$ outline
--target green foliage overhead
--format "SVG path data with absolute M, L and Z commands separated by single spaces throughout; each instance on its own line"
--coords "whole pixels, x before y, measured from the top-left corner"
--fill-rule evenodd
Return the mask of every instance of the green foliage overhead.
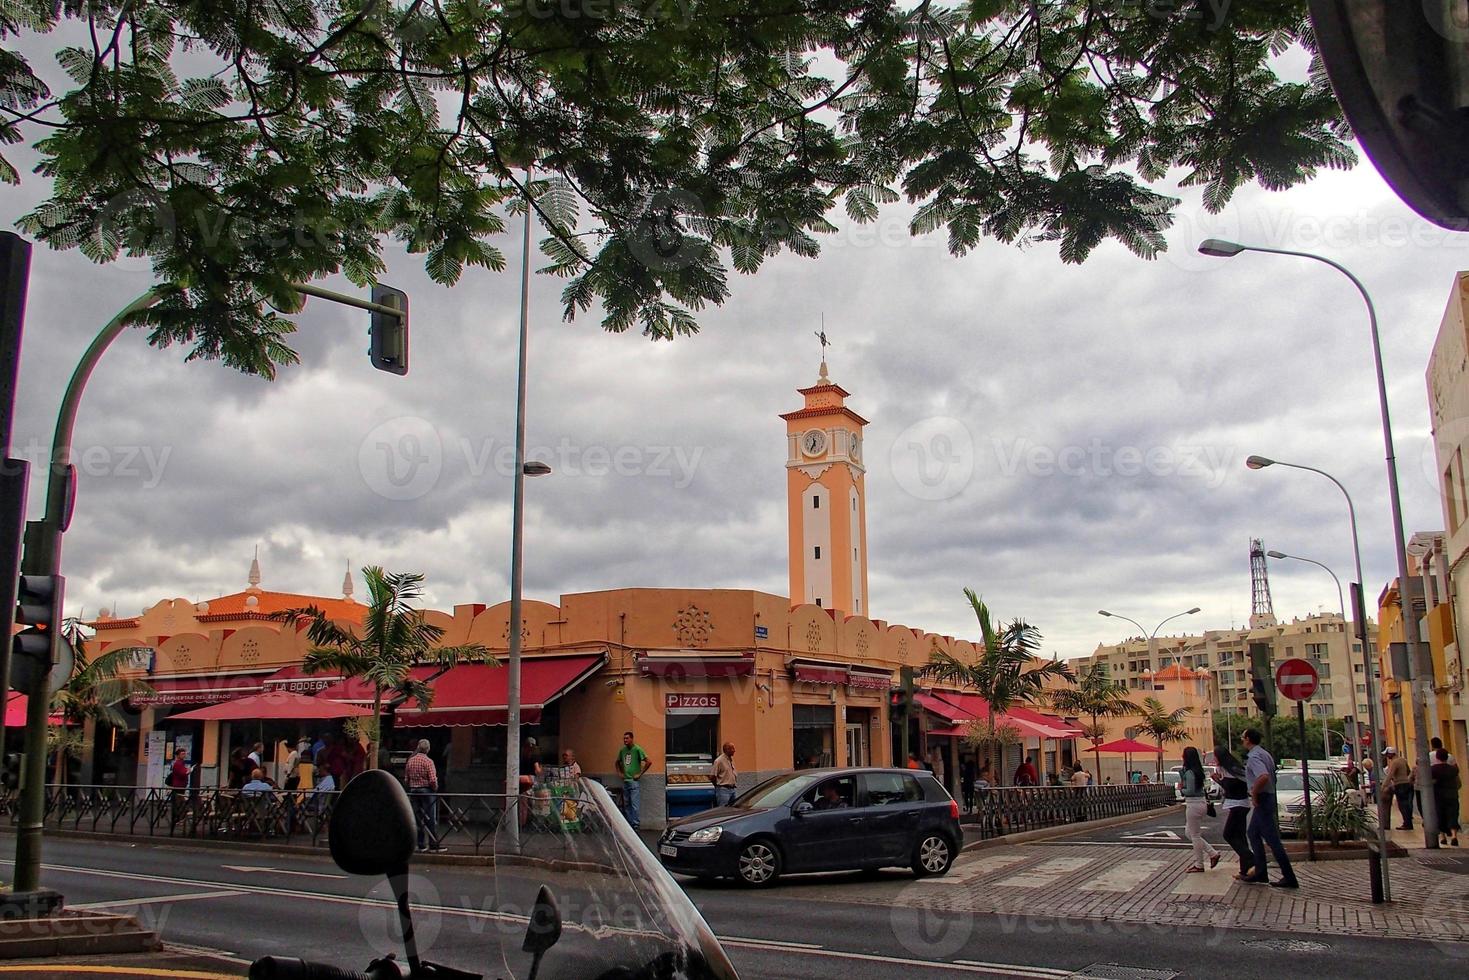
M 0 0 L 0 141 L 31 145 L 51 195 L 20 223 L 25 233 L 103 263 L 123 254 L 148 257 L 165 300 L 140 316 L 155 344 L 185 343 L 192 354 L 265 375 L 296 358 L 288 342 L 298 298 L 288 284 L 339 272 L 361 285 L 380 275 L 388 240 L 422 255 L 431 278 L 449 286 L 470 268 L 503 269 L 509 219 L 532 201 L 568 319 L 595 310 L 607 329 L 667 338 L 696 332 L 698 312 L 727 298 L 729 268 L 748 274 L 782 250 L 813 257 L 836 209 L 863 223 L 902 198 L 915 205 L 912 232 L 945 231 L 956 255 L 991 237 L 1007 242 L 1056 241 L 1065 260 L 1078 263 L 1108 238 L 1147 258 L 1159 253 L 1175 201 L 1149 188 L 1169 175 L 1203 188 L 1205 205 L 1217 211 L 1246 182 L 1281 189 L 1353 160 L 1323 72 L 1295 82 L 1277 75 L 1274 58 L 1294 45 L 1314 49 L 1303 0 L 1221 4 L 1197 0 L 981 0 L 905 3 L 882 0 L 360 0 Z M 15 166 L 0 159 L 0 180 L 18 181 Z

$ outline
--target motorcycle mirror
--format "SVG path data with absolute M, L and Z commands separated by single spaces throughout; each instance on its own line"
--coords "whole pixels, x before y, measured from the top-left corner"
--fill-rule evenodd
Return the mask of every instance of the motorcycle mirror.
M 524 952 L 533 953 L 537 959 L 558 942 L 562 931 L 562 922 L 557 903 L 549 887 L 543 884 L 540 888 L 529 917 L 529 922 L 522 948 Z
M 367 770 L 350 780 L 340 794 L 332 813 L 329 825 L 329 843 L 331 855 L 338 867 L 349 874 L 370 876 L 403 874 L 415 850 L 416 829 L 410 801 L 401 784 L 385 770 Z

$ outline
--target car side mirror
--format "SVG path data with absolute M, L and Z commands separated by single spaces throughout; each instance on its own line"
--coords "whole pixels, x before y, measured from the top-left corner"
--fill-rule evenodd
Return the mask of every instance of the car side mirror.
M 814 809 L 812 804 L 805 801 L 801 801 L 796 804 L 793 809 L 793 814 L 798 817 L 803 816 Z

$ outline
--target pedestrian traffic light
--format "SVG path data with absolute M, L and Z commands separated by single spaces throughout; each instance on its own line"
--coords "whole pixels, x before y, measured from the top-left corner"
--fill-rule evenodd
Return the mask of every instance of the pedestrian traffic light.
M 1251 697 L 1261 716 L 1266 718 L 1273 717 L 1276 712 L 1276 695 L 1271 662 L 1271 646 L 1267 643 L 1251 643 L 1248 648 L 1250 665 L 1251 687 Z
M 375 283 L 371 293 L 372 303 L 402 311 L 397 315 L 377 310 L 371 311 L 370 341 L 369 355 L 374 368 L 405 376 L 408 370 L 408 297 L 405 291 L 389 286 Z
M 13 655 L 50 666 L 52 640 L 61 623 L 64 588 L 64 578 L 58 575 L 52 576 L 21 575 L 18 581 L 15 621 L 27 628 L 15 634 L 12 646 Z

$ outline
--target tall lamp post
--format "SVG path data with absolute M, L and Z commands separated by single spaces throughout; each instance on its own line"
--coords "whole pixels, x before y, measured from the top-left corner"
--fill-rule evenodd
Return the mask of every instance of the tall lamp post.
M 1407 563 L 1406 543 L 1377 317 L 1370 295 L 1361 281 L 1340 263 L 1314 253 L 1247 245 L 1217 239 L 1209 239 L 1199 244 L 1198 251 L 1208 256 L 1228 258 L 1250 251 L 1310 259 L 1328 265 L 1348 278 L 1360 293 L 1367 307 L 1383 435 L 1404 636 L 1411 663 L 1412 708 L 1415 730 L 1415 752 L 1419 758 L 1417 788 L 1422 804 L 1422 822 L 1426 848 L 1438 848 L 1438 819 L 1432 792 L 1428 761 L 1427 705 L 1433 682 L 1432 654 L 1421 646 L 1418 621 L 1408 592 L 1410 585 Z M 1363 585 L 1358 567 L 1358 585 Z
M 515 447 L 515 471 L 513 476 L 512 543 L 510 585 L 510 613 L 507 667 L 507 733 L 505 789 L 507 811 L 518 806 L 520 755 L 523 565 L 524 487 L 525 476 L 541 476 L 551 473 L 551 467 L 543 462 L 526 460 L 526 437 L 525 433 L 527 354 L 529 322 L 531 220 L 534 209 L 530 202 L 531 167 L 525 169 L 526 201 L 523 234 L 523 257 L 520 296 Z M 519 843 L 518 809 L 515 816 L 505 819 L 505 825 L 517 850 Z
M 1355 609 L 1357 634 L 1362 651 L 1368 707 L 1369 726 L 1374 734 L 1371 740 L 1374 770 L 1379 784 L 1385 779 L 1380 737 L 1385 730 L 1381 727 L 1380 706 L 1377 699 L 1375 679 L 1376 663 L 1368 642 L 1365 608 L 1365 603 L 1361 609 Z M 1248 469 L 1257 470 L 1276 465 L 1313 472 L 1330 480 L 1342 493 L 1347 503 L 1350 523 L 1355 572 L 1357 576 L 1355 606 L 1358 599 L 1362 599 L 1362 574 L 1358 530 L 1353 501 L 1343 484 L 1329 473 L 1314 467 L 1284 462 L 1252 454 L 1245 462 Z M 1384 897 L 1390 899 L 1390 892 L 1386 830 L 1383 820 L 1378 820 L 1378 834 Z
M 1098 610 L 1100 616 L 1112 618 L 1120 618 L 1136 626 L 1147 641 L 1148 665 L 1147 673 L 1150 677 L 1157 669 L 1154 652 L 1154 643 L 1157 632 L 1168 622 L 1174 619 L 1200 612 L 1200 607 L 1193 608 L 1166 618 L 1162 621 L 1150 632 L 1138 622 L 1128 617 L 1113 613 L 1106 610 Z
M 1338 594 L 1344 631 L 1348 629 L 1342 589 L 1339 579 L 1332 569 L 1323 563 L 1313 559 L 1283 553 L 1273 550 L 1266 552 L 1270 558 L 1280 560 L 1295 560 L 1315 565 L 1326 571 L 1333 578 Z M 1323 738 L 1325 753 L 1324 758 L 1328 759 L 1332 756 L 1330 750 L 1329 727 L 1323 718 Z M 1351 690 L 1355 709 L 1355 686 Z M 1302 750 L 1304 755 L 1305 749 L 1303 745 Z

